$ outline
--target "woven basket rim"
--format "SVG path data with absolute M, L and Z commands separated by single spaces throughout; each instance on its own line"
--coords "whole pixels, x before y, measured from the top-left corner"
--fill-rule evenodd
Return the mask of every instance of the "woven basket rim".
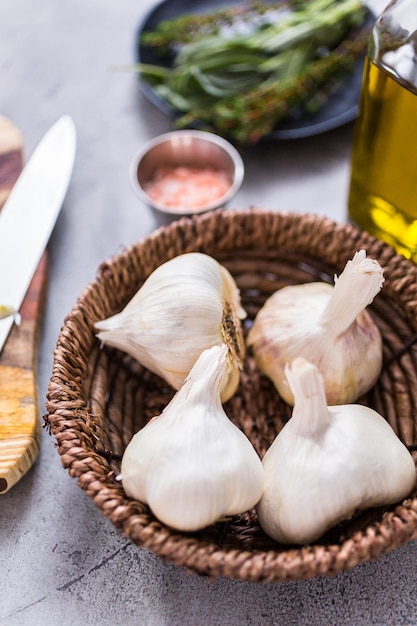
M 109 520 L 137 545 L 148 548 L 164 559 L 197 573 L 213 577 L 219 576 L 259 582 L 308 579 L 319 575 L 333 575 L 373 559 L 402 545 L 417 536 L 417 498 L 410 497 L 374 523 L 340 543 L 316 544 L 303 547 L 292 546 L 267 550 L 218 546 L 215 541 L 201 540 L 198 535 L 176 532 L 157 521 L 142 505 L 127 498 L 106 457 L 93 446 L 89 437 L 90 410 L 83 393 L 83 379 L 95 340 L 91 320 L 102 317 L 101 303 L 107 298 L 110 309 L 117 309 L 120 305 L 116 280 L 120 268 L 137 272 L 136 265 L 146 269 L 145 277 L 163 260 L 184 252 L 199 251 L 235 254 L 251 247 L 282 251 L 323 262 L 323 266 L 340 271 L 355 251 L 364 248 L 384 266 L 386 298 L 393 300 L 417 334 L 417 267 L 385 244 L 353 226 L 313 214 L 285 212 L 253 207 L 249 209 L 221 209 L 202 215 L 182 218 L 160 228 L 101 264 L 94 279 L 84 290 L 65 319 L 57 341 L 51 378 L 48 386 L 45 424 L 56 439 L 58 452 L 63 465 Z M 302 245 L 293 245 L 298 238 L 303 241 Z

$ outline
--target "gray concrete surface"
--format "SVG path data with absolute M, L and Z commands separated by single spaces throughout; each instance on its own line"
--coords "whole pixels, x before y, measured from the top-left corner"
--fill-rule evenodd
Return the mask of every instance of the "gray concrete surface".
M 40 456 L 29 474 L 0 500 L 0 624 L 7 626 L 247 626 L 324 626 L 396 626 L 417 624 L 417 545 L 414 541 L 374 562 L 335 577 L 280 584 L 255 584 L 224 579 L 212 581 L 190 574 L 133 545 L 119 534 L 62 468 L 53 439 L 44 431 Z M 54 347 L 63 319 L 102 261 L 148 233 L 168 219 L 149 210 L 136 199 L 129 185 L 127 168 L 141 143 L 171 128 L 169 120 L 151 106 L 141 94 L 134 73 L 113 71 L 115 66 L 132 63 L 135 29 L 153 1 L 77 0 L 58 2 L 51 0 L 2 0 L 0 7 L 0 112 L 20 126 L 29 155 L 44 132 L 62 113 L 71 114 L 78 130 L 78 150 L 72 183 L 50 244 L 50 284 L 39 358 L 39 398 L 41 414 L 45 412 L 45 395 L 51 371 Z M 310 211 L 344 221 L 353 124 L 313 138 L 270 143 L 244 152 L 246 178 L 233 206 L 259 205 L 274 210 Z

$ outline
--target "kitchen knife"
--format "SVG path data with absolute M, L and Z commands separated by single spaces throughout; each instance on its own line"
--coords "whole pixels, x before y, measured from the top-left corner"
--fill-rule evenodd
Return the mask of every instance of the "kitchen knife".
M 0 255 L 2 265 L 0 269 L 0 315 L 5 312 L 2 286 L 10 283 L 3 280 L 4 272 L 3 264 L 6 263 L 6 273 L 11 273 L 16 281 L 28 281 L 27 291 L 21 286 L 12 308 L 21 312 L 21 324 L 12 328 L 14 319 L 0 320 L 10 323 L 5 335 L 7 339 L 0 357 L 0 493 L 5 493 L 26 473 L 38 455 L 41 430 L 36 384 L 37 351 L 41 317 L 46 291 L 47 254 L 44 250 L 63 201 L 72 171 L 75 153 L 75 128 L 71 119 L 65 115 L 47 133 L 34 152 L 20 178 L 16 180 L 22 164 L 21 155 L 22 151 L 21 136 L 12 123 L 0 117 L 0 187 L 3 192 L 2 202 L 9 192 L 9 197 L 0 215 Z M 5 260 L 3 244 L 7 239 L 1 230 L 2 214 L 8 208 L 11 222 L 6 221 L 7 228 L 14 228 L 9 234 L 13 249 Z M 35 240 L 34 244 L 23 237 L 24 244 L 19 241 L 22 218 L 32 222 L 30 228 Z M 31 268 L 24 269 L 20 263 L 33 263 Z M 46 223 L 41 222 L 46 213 Z M 14 273 L 11 258 L 16 268 Z
M 76 136 L 74 123 L 69 116 L 62 116 L 48 131 L 38 145 L 14 186 L 0 214 L 0 305 L 13 309 L 17 312 L 20 307 L 52 231 L 64 199 L 72 172 L 75 154 Z M 0 354 L 7 338 L 15 318 L 8 316 L 0 320 Z

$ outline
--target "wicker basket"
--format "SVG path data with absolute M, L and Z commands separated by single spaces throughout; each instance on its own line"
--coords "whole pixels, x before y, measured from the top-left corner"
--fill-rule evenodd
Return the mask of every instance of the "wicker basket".
M 254 581 L 279 581 L 334 574 L 378 557 L 417 536 L 417 492 L 396 506 L 369 510 L 334 528 L 320 541 L 305 547 L 279 545 L 261 531 L 254 510 L 194 533 L 180 533 L 165 526 L 155 519 L 146 506 L 129 499 L 116 479 L 123 451 L 133 434 L 153 416 L 160 413 L 174 393 L 166 384 L 129 357 L 115 350 L 101 349 L 94 335 L 93 324 L 121 309 L 134 294 L 148 275 L 163 262 L 183 252 L 201 251 L 213 256 L 230 270 L 240 288 L 249 323 L 268 296 L 283 285 L 320 280 L 331 282 L 357 250 L 363 248 L 384 267 L 386 281 L 370 309 L 384 337 L 384 367 L 378 383 L 362 401 L 372 406 L 384 416 L 411 451 L 416 444 L 417 393 L 417 348 L 414 344 L 417 330 L 417 267 L 397 254 L 388 246 L 353 227 L 315 216 L 272 212 L 261 209 L 218 211 L 192 218 L 185 218 L 164 227 L 99 267 L 96 280 L 85 289 L 65 321 L 55 350 L 53 371 L 48 390 L 46 424 L 55 436 L 63 465 L 109 520 L 137 545 L 148 548 L 161 557 L 195 572 L 212 577 L 221 576 Z M 271 383 L 259 373 L 249 353 L 238 392 L 225 406 L 227 414 L 246 433 L 261 456 L 292 412 L 279 398 Z

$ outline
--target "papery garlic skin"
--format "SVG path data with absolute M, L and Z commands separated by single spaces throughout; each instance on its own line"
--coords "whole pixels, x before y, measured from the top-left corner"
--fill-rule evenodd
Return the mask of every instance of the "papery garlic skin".
M 228 350 L 224 345 L 212 347 L 201 354 L 184 384 L 161 414 L 154 418 L 133 437 L 122 457 L 121 478 L 124 489 L 129 496 L 147 504 L 160 521 L 178 530 L 185 531 L 195 531 L 213 523 L 223 517 L 241 513 L 255 506 L 262 494 L 264 478 L 261 460 L 246 435 L 231 422 L 224 411 L 220 399 L 220 390 Z
M 287 371 L 295 398 L 293 414 L 264 455 L 265 486 L 262 498 L 257 506 L 258 519 L 264 531 L 278 542 L 286 544 L 306 544 L 316 541 L 329 529 L 341 521 L 349 518 L 358 510 L 400 502 L 410 494 L 416 482 L 416 471 L 412 456 L 382 416 L 370 408 L 360 405 L 327 406 L 322 378 L 314 365 L 302 359 L 296 359 Z
M 226 401 L 234 394 L 239 383 L 241 366 L 245 351 L 241 322 L 247 315 L 241 305 L 239 291 L 233 278 L 227 269 L 210 256 L 202 253 L 187 253 L 176 257 L 158 267 L 147 279 L 135 295 L 120 313 L 95 324 L 98 339 L 104 344 L 121 350 L 129 354 L 145 367 L 165 380 L 178 391 L 201 353 L 212 346 L 226 344 L 229 348 L 227 360 L 229 374 L 222 392 L 222 400 Z
M 377 261 L 367 258 L 365 250 L 361 250 L 355 254 L 333 286 L 323 282 L 308 283 L 283 287 L 269 298 L 259 312 L 248 335 L 248 346 L 252 346 L 257 365 L 272 381 L 282 398 L 289 404 L 293 404 L 293 396 L 285 374 L 285 366 L 299 356 L 316 364 L 324 379 L 327 400 L 329 404 L 344 404 L 354 402 L 371 388 L 378 379 L 382 365 L 382 338 L 379 330 L 366 308 L 383 285 L 383 270 Z

